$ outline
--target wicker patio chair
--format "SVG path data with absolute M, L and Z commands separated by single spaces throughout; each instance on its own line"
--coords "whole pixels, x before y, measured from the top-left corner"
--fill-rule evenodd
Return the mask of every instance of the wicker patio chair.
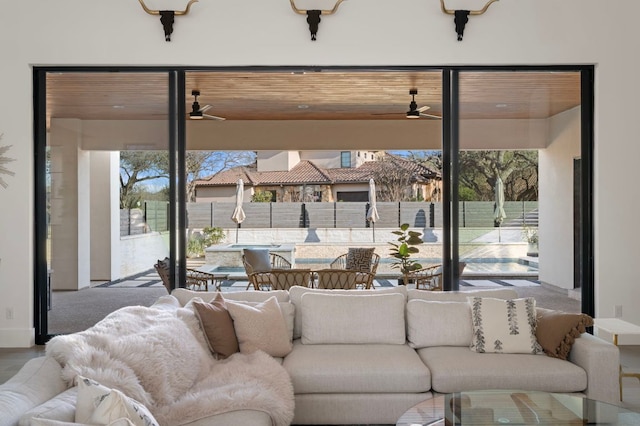
M 251 274 L 250 281 L 254 285 L 254 289 L 263 291 L 274 290 L 288 290 L 293 286 L 299 286 L 310 287 L 312 272 L 310 269 L 274 269 L 267 272 L 256 272 Z
M 356 279 L 356 287 L 367 289 L 371 289 L 375 287 L 373 282 L 377 269 L 381 257 L 377 253 L 372 253 L 368 271 L 362 270 L 357 270 Z M 346 253 L 331 261 L 330 268 L 333 269 L 349 270 L 347 266 L 347 260 L 350 253 Z
M 247 286 L 247 290 L 253 285 L 254 289 L 259 289 L 261 282 L 254 282 L 253 278 L 256 277 L 255 273 L 260 272 L 270 272 L 264 270 L 260 271 L 256 271 L 253 266 L 249 262 L 245 254 L 242 254 L 242 259 L 243 263 L 249 282 Z M 291 263 L 287 259 L 282 256 L 275 253 L 269 253 L 270 265 L 270 270 L 291 269 Z
M 155 269 L 163 283 L 169 294 L 171 293 L 170 270 L 170 258 L 166 257 L 162 260 L 159 259 L 156 264 L 153 265 Z
M 403 277 L 405 285 L 410 283 L 414 283 L 416 289 L 422 289 L 432 291 L 442 291 L 442 265 L 434 265 L 404 274 Z
M 316 271 L 317 277 L 317 288 L 322 289 L 345 289 L 349 290 L 357 288 L 357 280 L 359 272 L 358 271 L 342 269 L 324 269 Z

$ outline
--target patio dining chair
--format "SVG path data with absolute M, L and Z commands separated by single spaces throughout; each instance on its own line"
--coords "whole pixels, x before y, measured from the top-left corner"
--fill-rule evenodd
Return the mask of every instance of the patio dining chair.
M 358 272 L 353 270 L 325 269 L 316 271 L 317 277 L 317 288 L 322 289 L 344 289 L 349 290 L 357 288 L 357 282 Z
M 350 248 L 348 252 L 338 257 L 330 263 L 330 269 L 352 270 L 356 271 L 356 288 L 371 289 L 375 287 L 373 282 L 380 259 L 379 255 L 373 252 L 372 248 Z
M 291 264 L 287 259 L 282 256 L 264 249 L 244 249 L 243 251 L 242 260 L 249 282 L 246 289 L 248 290 L 252 285 L 256 290 L 261 284 L 253 279 L 256 275 L 253 274 L 260 272 L 269 272 L 272 270 L 291 269 Z
M 442 265 L 438 264 L 439 265 L 434 265 L 410 272 L 403 275 L 404 283 L 406 286 L 410 283 L 414 283 L 416 289 L 422 289 L 432 291 L 442 291 Z
M 263 291 L 274 290 L 288 290 L 293 286 L 298 286 L 309 287 L 311 282 L 312 272 L 310 269 L 272 269 L 271 271 L 265 272 L 256 272 L 250 275 L 250 283 L 253 283 L 255 290 Z
M 220 291 L 220 275 L 216 276 L 214 274 L 190 268 L 186 268 L 186 278 L 185 287 L 189 289 L 198 290 L 203 290 L 207 291 L 210 283 L 215 286 L 216 290 Z M 162 260 L 158 260 L 154 267 L 169 294 L 171 293 L 170 274 L 170 259 L 166 257 Z

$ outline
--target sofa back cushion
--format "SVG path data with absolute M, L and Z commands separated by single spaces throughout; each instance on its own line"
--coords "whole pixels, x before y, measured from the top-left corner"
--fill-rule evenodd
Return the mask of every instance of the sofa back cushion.
M 301 299 L 302 321 L 302 330 L 301 343 L 306 344 L 406 344 L 405 321 L 405 297 L 401 294 L 320 294 L 308 293 L 303 295 Z
M 415 299 L 409 301 L 406 306 L 407 332 L 407 339 L 410 346 L 417 349 L 436 346 L 470 346 L 472 339 L 471 309 L 467 302 L 444 302 Z
M 517 292 L 515 290 L 507 288 L 503 288 L 499 289 L 489 289 L 465 291 L 449 291 L 439 292 L 419 290 L 414 289 L 408 290 L 408 299 L 411 300 L 416 299 L 433 301 L 450 302 L 467 302 L 467 297 L 488 297 L 500 299 L 514 299 L 519 297 Z
M 336 294 L 353 295 L 355 290 L 323 289 L 315 289 L 299 286 L 292 286 L 289 291 L 289 296 L 290 300 L 295 306 L 295 316 L 293 334 L 293 338 L 296 339 L 300 338 L 302 333 L 302 314 L 301 299 L 304 294 Z M 400 294 L 401 294 L 405 302 L 407 298 L 407 290 L 405 286 L 398 286 L 400 287 L 386 288 L 375 290 L 358 290 L 356 295 Z
M 274 291 L 265 292 L 259 291 L 249 291 L 225 292 L 224 295 L 225 300 L 243 301 L 254 302 L 263 302 L 274 295 L 278 302 L 289 302 L 289 296 L 287 290 L 276 290 Z M 177 288 L 172 291 L 171 295 L 175 297 L 179 300 L 181 306 L 185 306 L 190 300 L 196 297 L 208 302 L 214 299 L 219 292 L 213 292 L 195 291 L 182 288 Z

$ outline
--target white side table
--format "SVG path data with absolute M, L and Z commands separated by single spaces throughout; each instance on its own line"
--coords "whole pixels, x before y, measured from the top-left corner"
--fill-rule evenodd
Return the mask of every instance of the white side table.
M 598 337 L 604 338 L 609 337 L 615 346 L 634 345 L 638 345 L 640 340 L 640 326 L 630 323 L 619 318 L 596 318 L 594 321 L 594 326 L 597 330 Z M 640 380 L 640 373 L 624 372 L 621 364 L 620 366 L 619 375 L 620 399 L 622 402 L 622 377 L 633 377 Z

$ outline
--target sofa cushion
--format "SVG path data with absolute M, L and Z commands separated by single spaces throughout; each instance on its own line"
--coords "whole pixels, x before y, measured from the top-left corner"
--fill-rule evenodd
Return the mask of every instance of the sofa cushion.
M 431 372 L 433 390 L 442 393 L 487 389 L 521 389 L 554 392 L 583 392 L 587 385 L 587 376 L 585 370 L 571 362 L 549 357 L 545 355 L 477 353 L 464 347 L 443 347 L 420 348 L 416 351 Z
M 444 301 L 455 302 L 467 302 L 468 297 L 490 297 L 500 299 L 513 299 L 518 298 L 518 294 L 515 290 L 507 288 L 501 288 L 499 289 L 489 289 L 462 291 L 428 291 L 413 289 L 407 290 L 408 299 L 411 300 L 416 299 L 446 302 Z
M 210 349 L 220 359 L 224 359 L 239 351 L 239 344 L 235 333 L 233 320 L 228 312 L 225 301 L 220 292 L 210 303 L 195 301 L 193 304 L 194 310 L 200 322 L 203 331 Z
M 302 320 L 301 299 L 304 294 L 312 293 L 313 294 L 354 294 L 354 290 L 313 289 L 299 286 L 295 286 L 290 288 L 288 295 L 292 304 L 294 304 L 296 308 L 293 335 L 293 339 L 298 339 L 301 337 L 302 327 Z M 398 286 L 400 287 L 385 288 L 370 290 L 358 290 L 357 295 L 377 294 L 401 294 L 406 301 L 407 295 L 407 290 L 405 286 Z
M 291 342 L 293 339 L 293 332 L 295 313 L 295 307 L 292 303 L 288 302 L 278 302 L 279 307 L 286 324 L 287 330 L 287 334 Z M 240 301 L 239 303 L 254 307 L 260 304 L 259 302 Z
M 283 366 L 291 377 L 295 394 L 322 393 L 384 393 L 425 392 L 430 389 L 430 372 L 413 349 L 405 345 L 374 345 L 370 344 L 348 345 L 303 345 L 300 340 L 295 340 L 292 352 L 283 360 Z
M 536 354 L 541 352 L 541 348 L 537 342 L 535 334 L 536 321 L 535 302 L 534 298 L 511 299 L 505 300 L 493 298 L 477 297 L 470 297 L 471 311 L 473 330 L 471 349 L 481 353 L 493 352 L 500 353 L 525 353 Z
M 93 380 L 78 375 L 77 380 L 78 386 L 75 422 L 91 424 L 105 424 L 123 418 L 130 420 L 135 426 L 160 426 L 157 422 L 149 410 L 139 402 L 124 395 L 121 391 L 104 386 Z
M 371 294 L 367 295 L 353 294 L 317 294 L 309 293 L 302 296 L 301 302 L 302 316 L 302 335 L 301 340 L 303 344 L 362 344 L 366 343 L 387 344 L 402 344 L 406 343 L 405 322 L 405 298 L 400 294 Z
M 288 354 L 291 350 L 292 345 L 285 321 L 276 298 L 276 296 L 254 306 L 250 306 L 244 303 L 235 301 L 226 301 L 228 310 L 233 320 L 241 352 L 248 353 L 261 350 L 275 357 L 282 357 Z
M 77 394 L 78 388 L 75 386 L 59 394 L 47 401 L 24 413 L 20 419 L 19 426 L 27 426 L 31 425 L 34 419 L 49 419 L 68 422 L 74 422 L 75 417 Z
M 345 268 L 349 270 L 353 270 L 363 272 L 371 272 L 371 266 L 372 258 L 375 248 L 349 248 L 348 251 L 345 264 Z
M 567 359 L 576 338 L 586 331 L 586 327 L 593 326 L 593 318 L 586 314 L 578 313 L 570 313 L 541 308 L 536 308 L 537 321 L 536 330 L 536 337 L 538 342 L 548 356 L 556 357 L 562 359 Z
M 470 346 L 472 337 L 471 310 L 467 302 L 444 302 L 415 299 L 408 301 L 406 306 L 407 324 L 407 339 L 410 346 L 416 348 L 435 346 Z
M 267 292 L 253 291 L 243 291 L 225 292 L 224 295 L 225 300 L 233 300 L 255 302 L 262 302 L 271 297 L 275 296 L 279 302 L 285 302 L 289 301 L 289 293 L 285 290 L 276 290 Z M 177 288 L 172 291 L 171 295 L 177 298 L 180 302 L 180 306 L 184 306 L 192 299 L 196 297 L 200 298 L 206 302 L 212 301 L 219 292 L 215 291 L 207 292 L 190 290 L 183 288 Z

